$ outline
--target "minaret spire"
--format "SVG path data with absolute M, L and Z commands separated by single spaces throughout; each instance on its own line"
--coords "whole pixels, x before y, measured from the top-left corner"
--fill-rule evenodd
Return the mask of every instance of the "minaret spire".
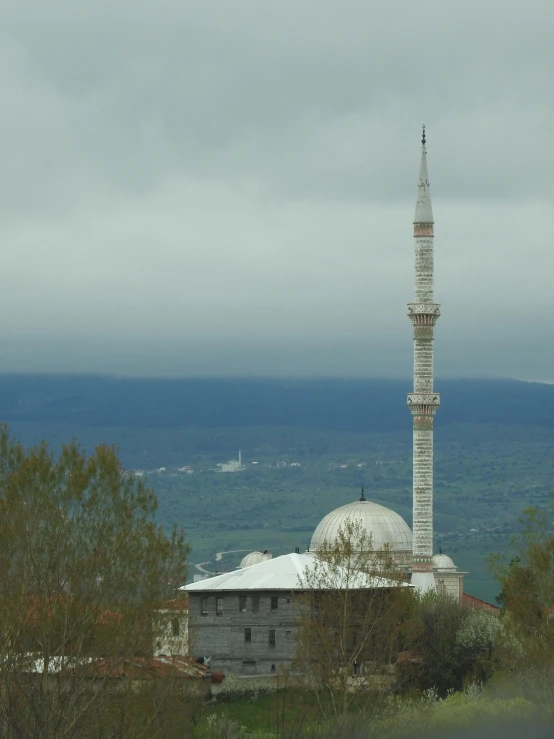
M 414 302 L 408 305 L 408 314 L 414 327 L 414 390 L 408 396 L 408 402 L 413 418 L 413 550 L 412 583 L 421 591 L 435 590 L 435 584 L 432 566 L 433 542 L 433 419 L 440 402 L 439 395 L 433 391 L 433 352 L 434 326 L 440 314 L 440 306 L 434 302 L 434 226 L 427 166 L 426 135 L 424 125 L 422 131 L 422 147 L 417 196 L 414 221 L 415 271 L 415 291 Z

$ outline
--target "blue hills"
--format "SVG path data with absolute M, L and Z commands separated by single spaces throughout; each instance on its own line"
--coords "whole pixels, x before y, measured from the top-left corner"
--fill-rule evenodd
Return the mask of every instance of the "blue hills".
M 351 432 L 384 432 L 407 431 L 406 395 L 411 386 L 411 380 L 363 379 L 349 380 L 329 379 L 283 380 L 261 379 L 123 379 L 99 376 L 57 375 L 0 375 L 0 418 L 1 422 L 30 421 L 45 423 L 68 423 L 78 426 L 95 426 L 216 428 L 250 426 L 299 426 Z M 518 424 L 554 427 L 554 386 L 513 380 L 439 380 L 434 384 L 442 402 L 436 421 L 437 428 L 455 423 L 499 424 L 508 425 Z

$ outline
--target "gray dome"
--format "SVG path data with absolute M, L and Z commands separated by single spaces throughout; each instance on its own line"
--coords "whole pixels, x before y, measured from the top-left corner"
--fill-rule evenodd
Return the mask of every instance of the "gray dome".
M 244 557 L 241 561 L 239 568 L 243 568 L 251 566 L 268 560 L 272 558 L 271 553 L 267 551 L 262 552 L 256 551 L 251 552 Z
M 444 571 L 450 570 L 454 571 L 458 570 L 452 559 L 446 554 L 440 553 L 432 557 L 432 565 L 435 570 Z
M 376 503 L 364 500 L 360 500 L 337 508 L 324 517 L 317 527 L 312 537 L 310 549 L 316 550 L 322 547 L 325 541 L 330 546 L 335 544 L 339 528 L 348 520 L 361 522 L 367 534 L 371 536 L 373 549 L 378 550 L 388 546 L 392 552 L 412 552 L 412 532 L 400 515 L 389 509 Z

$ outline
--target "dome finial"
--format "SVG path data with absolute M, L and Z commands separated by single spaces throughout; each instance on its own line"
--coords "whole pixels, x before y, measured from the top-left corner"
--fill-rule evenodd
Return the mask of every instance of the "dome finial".
M 365 495 L 365 490 L 363 484 L 361 488 L 361 492 L 360 501 L 362 502 L 366 500 Z
M 426 143 L 426 137 L 425 128 L 425 124 L 423 124 L 422 129 L 422 145 L 425 145 Z

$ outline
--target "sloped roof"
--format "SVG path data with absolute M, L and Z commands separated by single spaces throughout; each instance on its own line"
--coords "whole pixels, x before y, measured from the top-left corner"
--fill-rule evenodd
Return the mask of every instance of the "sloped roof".
M 494 611 L 500 610 L 499 606 L 497 606 L 481 599 L 466 593 L 463 593 L 462 600 L 462 605 L 474 607 L 480 609 Z
M 180 589 L 191 592 L 228 591 L 261 590 L 266 591 L 288 591 L 312 589 L 308 586 L 302 586 L 302 580 L 305 575 L 306 571 L 311 572 L 319 565 L 314 553 L 305 553 L 301 554 L 291 553 L 274 558 L 246 568 L 237 570 L 184 586 Z M 379 577 L 371 577 L 362 572 L 354 577 L 350 571 L 348 585 L 350 589 L 413 587 L 408 583 L 395 581 Z M 333 576 L 333 585 L 327 588 L 320 586 L 316 589 L 333 589 L 343 587 Z M 347 573 L 344 569 L 343 581 L 346 582 Z
M 128 657 L 98 658 L 82 657 L 78 658 L 66 657 L 51 657 L 48 662 L 48 674 L 68 674 L 76 670 L 80 670 L 90 677 L 101 678 L 109 678 L 124 677 L 136 679 L 148 679 L 166 677 L 191 678 L 211 677 L 211 670 L 209 666 L 197 662 L 189 656 L 168 656 L 160 655 L 155 657 Z M 34 673 L 43 674 L 45 665 L 43 658 L 34 653 L 26 653 L 13 655 L 17 670 L 22 673 Z
M 168 677 L 185 678 L 206 678 L 211 677 L 211 671 L 209 667 L 199 663 L 187 656 L 159 656 L 157 657 L 132 657 L 120 659 L 116 658 L 102 658 L 91 663 L 88 670 L 91 676 L 102 678 L 112 678 L 125 677 L 131 679 L 151 679 Z
M 171 600 L 164 602 L 161 606 L 161 610 L 174 611 L 188 611 L 188 596 L 180 594 L 180 596 Z

